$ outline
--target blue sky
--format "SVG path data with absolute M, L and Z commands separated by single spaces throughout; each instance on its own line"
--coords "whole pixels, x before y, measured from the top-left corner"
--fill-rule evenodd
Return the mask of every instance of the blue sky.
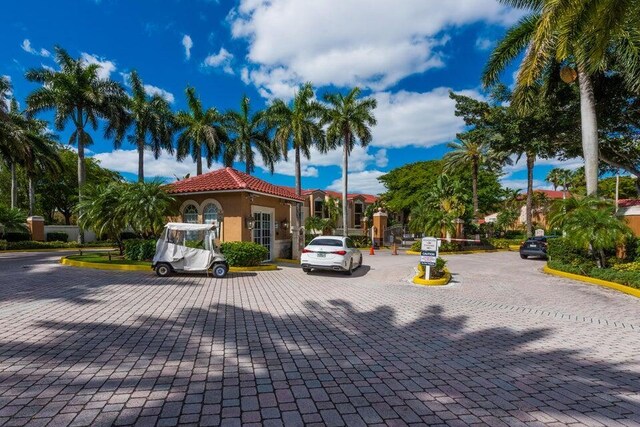
M 320 98 L 325 91 L 344 91 L 356 85 L 378 100 L 373 144 L 354 150 L 350 163 L 350 190 L 376 193 L 384 190 L 376 178 L 385 172 L 409 162 L 439 158 L 446 152 L 446 145 L 464 125 L 454 114 L 454 105 L 448 98 L 449 89 L 478 97 L 483 95 L 478 78 L 493 45 L 521 13 L 504 7 L 495 0 L 404 0 L 400 2 L 373 2 L 365 0 L 327 0 L 313 3 L 305 0 L 135 0 L 33 0 L 4 4 L 6 15 L 0 34 L 3 52 L 0 58 L 0 75 L 10 76 L 16 98 L 24 105 L 24 97 L 37 86 L 25 81 L 24 72 L 31 67 L 55 66 L 52 56 L 55 45 L 61 45 L 73 55 L 101 65 L 103 75 L 122 82 L 133 68 L 141 75 L 149 93 L 159 93 L 171 102 L 173 109 L 185 109 L 184 90 L 187 85 L 195 86 L 204 104 L 223 111 L 238 107 L 241 95 L 248 94 L 254 108 L 262 108 L 276 97 L 288 99 L 300 82 L 313 81 Z M 316 155 L 303 163 L 303 187 L 340 189 L 340 152 Z M 91 152 L 106 167 L 122 172 L 127 178 L 135 178 L 137 156 L 132 146 L 124 145 L 120 151 L 113 151 L 113 144 L 96 131 Z M 189 158 L 180 164 L 167 154 L 156 160 L 149 154 L 145 163 L 146 177 L 160 176 L 170 179 L 196 170 Z M 294 185 L 292 161 L 279 163 L 273 176 L 260 167 L 255 174 L 276 184 Z M 507 170 L 502 182 L 509 187 L 523 188 L 526 176 L 522 162 Z M 548 187 L 543 178 L 551 167 L 563 164 L 554 159 L 541 161 L 535 170 L 536 187 Z M 503 81 L 511 85 L 515 66 L 505 72 Z M 580 162 L 572 160 L 562 166 L 576 167 Z M 60 132 L 61 140 L 66 142 L 69 132 Z

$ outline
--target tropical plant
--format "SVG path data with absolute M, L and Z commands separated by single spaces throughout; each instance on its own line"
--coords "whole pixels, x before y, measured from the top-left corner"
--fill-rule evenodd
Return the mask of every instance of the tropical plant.
M 176 213 L 176 200 L 164 190 L 163 185 L 160 181 L 154 181 L 150 182 L 139 182 L 134 184 L 126 185 L 123 190 L 121 197 L 120 208 L 126 218 L 127 222 L 135 232 L 146 238 L 150 238 L 159 236 L 164 227 L 167 217 Z
M 27 217 L 24 212 L 19 209 L 15 208 L 10 208 L 0 204 L 0 223 L 2 226 L 1 230 L 4 234 L 8 232 L 28 232 L 29 230 L 26 225 L 26 219 Z
M 128 224 L 128 219 L 125 214 L 122 202 L 122 195 L 126 190 L 123 183 L 114 182 L 105 185 L 87 186 L 84 196 L 76 206 L 76 211 L 78 215 L 78 223 L 81 228 L 85 228 L 92 229 L 98 235 L 105 236 L 117 244 L 122 256 L 122 242 L 120 234 Z
M 225 115 L 225 125 L 231 137 L 225 155 L 225 164 L 231 165 L 235 159 L 245 163 L 245 172 L 249 174 L 253 173 L 255 169 L 255 158 L 254 148 L 260 154 L 263 164 L 268 167 L 272 174 L 274 171 L 274 165 L 278 158 L 278 147 L 273 144 L 270 138 L 266 111 L 258 111 L 252 114 L 250 106 L 250 100 L 245 94 L 242 98 L 239 111 L 228 111 Z
M 465 208 L 464 191 L 460 182 L 445 175 L 440 175 L 436 181 L 435 185 L 430 189 L 429 196 L 425 199 L 418 202 L 411 211 L 408 225 L 410 231 L 438 237 L 448 237 L 455 236 L 457 231 L 457 224 L 465 212 Z
M 485 143 L 473 137 L 475 132 L 469 131 L 458 135 L 458 141 L 450 142 L 447 146 L 452 150 L 445 154 L 444 158 L 445 166 L 445 171 L 471 169 L 472 179 L 472 189 L 473 211 L 474 218 L 478 217 L 478 179 L 479 169 L 488 159 L 488 145 Z
M 560 228 L 566 233 L 567 239 L 578 248 L 588 250 L 595 258 L 600 269 L 606 267 L 605 249 L 614 249 L 619 245 L 624 244 L 625 240 L 633 235 L 628 226 L 620 219 L 615 216 L 613 204 L 609 202 L 594 196 L 574 197 L 558 201 L 552 206 L 549 218 L 550 225 L 555 228 Z
M 327 126 L 326 136 L 328 146 L 332 148 L 342 145 L 343 150 L 342 171 L 342 209 L 343 235 L 348 237 L 348 206 L 347 202 L 348 186 L 348 157 L 358 141 L 363 148 L 367 146 L 372 140 L 371 127 L 377 125 L 373 112 L 377 104 L 376 100 L 372 98 L 360 99 L 361 89 L 355 86 L 346 96 L 339 93 L 325 95 L 325 100 L 329 105 L 323 112 L 322 124 Z
M 333 196 L 328 196 L 323 202 L 323 211 L 327 213 L 327 218 L 329 221 L 329 228 L 334 229 L 337 227 L 338 218 L 340 217 L 342 210 L 343 202 L 339 199 L 331 197 Z
M 27 97 L 27 113 L 31 115 L 47 111 L 54 111 L 54 124 L 56 129 L 62 131 L 70 121 L 74 127 L 68 142 L 77 145 L 78 159 L 78 177 L 79 199 L 81 199 L 86 176 L 85 171 L 85 147 L 94 141 L 87 131 L 87 126 L 96 131 L 100 120 L 106 120 L 109 124 L 107 128 L 123 129 L 125 115 L 123 106 L 125 102 L 126 95 L 121 85 L 109 79 L 99 78 L 99 65 L 86 63 L 80 59 L 73 58 L 62 48 L 56 47 L 55 59 L 60 69 L 41 68 L 29 70 L 26 74 L 27 80 L 43 84 Z M 84 237 L 82 231 L 78 237 L 82 244 Z
M 143 82 L 135 70 L 130 73 L 129 78 L 132 94 L 127 100 L 126 107 L 127 113 L 125 126 L 131 129 L 131 133 L 126 139 L 135 146 L 138 153 L 138 182 L 144 182 L 144 157 L 145 149 L 149 148 L 157 160 L 163 149 L 173 155 L 173 147 L 172 140 L 174 129 L 174 119 L 168 102 L 159 95 L 147 96 Z M 110 126 L 109 130 L 117 134 L 120 130 Z M 121 139 L 116 139 L 116 148 L 120 147 Z
M 180 131 L 177 141 L 177 157 L 180 162 L 190 155 L 196 164 L 196 175 L 202 175 L 202 159 L 203 153 L 207 163 L 207 167 L 211 167 L 212 162 L 220 157 L 223 147 L 228 141 L 227 133 L 222 124 L 223 116 L 214 108 L 209 108 L 205 110 L 193 87 L 188 87 L 185 91 L 189 110 L 178 112 L 176 116 L 176 126 Z
M 267 113 L 269 126 L 274 129 L 274 144 L 281 151 L 283 158 L 287 161 L 289 146 L 293 148 L 295 159 L 295 189 L 296 195 L 301 196 L 301 153 L 309 160 L 311 147 L 316 146 L 321 153 L 327 150 L 325 135 L 319 122 L 323 114 L 323 108 L 321 104 L 314 100 L 314 91 L 310 82 L 300 87 L 289 105 L 279 99 L 274 100 Z M 300 204 L 296 204 L 296 214 L 294 220 L 294 254 L 298 253 L 300 244 L 299 235 L 301 216 L 301 209 Z
M 324 234 L 326 230 L 330 228 L 330 219 L 326 218 L 322 218 L 314 215 L 310 215 L 305 220 L 305 228 L 308 233 L 314 234 Z
M 529 9 L 532 13 L 507 32 L 492 54 L 484 72 L 483 80 L 486 86 L 496 82 L 501 71 L 525 50 L 524 58 L 518 73 L 514 103 L 526 108 L 534 99 L 529 89 L 542 79 L 557 79 L 556 72 L 561 71 L 563 80 L 570 82 L 577 78 L 580 94 L 580 106 L 582 126 L 582 143 L 586 174 L 587 194 L 595 194 L 597 190 L 598 164 L 598 133 L 596 117 L 596 105 L 592 80 L 593 75 L 604 70 L 612 55 L 622 66 L 622 70 L 629 84 L 636 89 L 640 86 L 640 16 L 637 12 L 640 7 L 638 0 L 592 0 L 575 2 L 571 1 L 539 0 L 501 0 L 506 4 L 516 7 Z

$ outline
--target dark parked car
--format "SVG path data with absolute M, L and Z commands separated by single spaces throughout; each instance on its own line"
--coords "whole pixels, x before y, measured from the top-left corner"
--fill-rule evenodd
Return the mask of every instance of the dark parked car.
M 526 259 L 530 256 L 537 257 L 547 258 L 547 240 L 552 237 L 544 236 L 538 236 L 534 237 L 531 237 L 521 244 L 519 251 L 521 259 Z

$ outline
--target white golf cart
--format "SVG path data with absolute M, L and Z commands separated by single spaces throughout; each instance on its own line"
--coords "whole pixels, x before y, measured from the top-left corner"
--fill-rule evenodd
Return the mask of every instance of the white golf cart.
M 207 272 L 211 269 L 214 277 L 221 278 L 227 274 L 229 267 L 226 259 L 215 245 L 215 240 L 218 228 L 218 223 L 207 224 L 171 223 L 166 224 L 163 232 L 156 244 L 156 252 L 153 259 L 152 266 L 158 276 L 165 277 L 174 272 Z

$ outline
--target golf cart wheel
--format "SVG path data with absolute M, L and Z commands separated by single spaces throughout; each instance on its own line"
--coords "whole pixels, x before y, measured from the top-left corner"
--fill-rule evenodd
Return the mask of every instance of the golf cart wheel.
M 170 275 L 172 271 L 170 265 L 169 265 L 165 263 L 161 263 L 156 265 L 155 271 L 158 276 L 162 277 L 166 277 Z
M 309 274 L 311 272 L 311 268 L 302 268 L 302 271 L 305 273 Z
M 213 271 L 213 276 L 217 278 L 221 278 L 225 277 L 228 271 L 228 269 L 227 265 L 223 264 L 216 264 L 213 266 L 212 273 Z

